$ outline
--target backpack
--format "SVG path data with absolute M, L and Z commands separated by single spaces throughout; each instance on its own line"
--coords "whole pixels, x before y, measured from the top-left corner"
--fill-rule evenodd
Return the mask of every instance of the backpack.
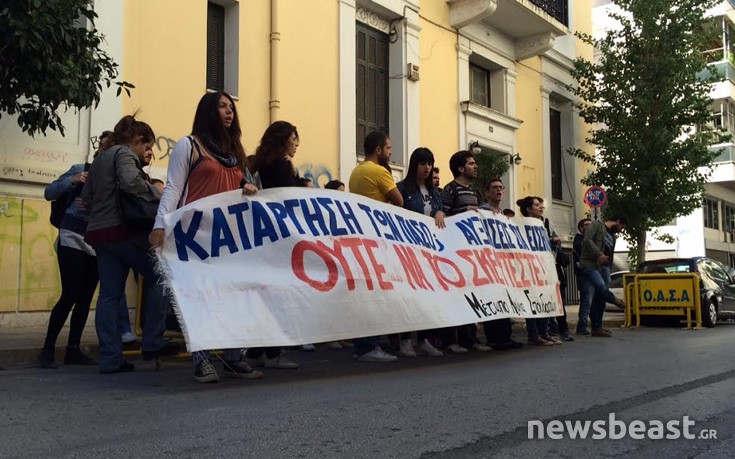
M 75 199 L 81 195 L 83 184 L 76 184 L 71 189 L 60 196 L 55 200 L 51 201 L 51 207 L 50 222 L 55 228 L 59 229 L 65 213 L 66 209 L 72 204 Z
M 59 197 L 55 200 L 51 201 L 51 213 L 49 218 L 50 222 L 55 228 L 59 229 L 64 215 L 66 210 L 71 202 L 74 198 L 74 189 L 65 193 Z

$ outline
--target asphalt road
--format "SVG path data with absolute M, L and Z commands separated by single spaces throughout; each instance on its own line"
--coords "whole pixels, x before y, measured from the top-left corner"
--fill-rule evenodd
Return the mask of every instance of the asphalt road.
M 527 348 L 517 351 L 405 360 L 396 364 L 353 363 L 349 352 L 289 353 L 303 367 L 297 371 L 268 370 L 262 381 L 227 380 L 207 386 L 193 382 L 189 363 L 168 361 L 159 372 L 148 362 L 138 362 L 135 373 L 101 376 L 92 368 L 64 368 L 54 371 L 20 367 L 0 372 L 0 457 L 103 457 L 107 458 L 172 457 L 352 457 L 422 457 L 426 458 L 505 457 L 732 457 L 735 447 L 735 322 L 726 322 L 711 330 L 691 331 L 672 329 L 615 330 L 613 339 L 587 337 L 552 348 Z M 667 423 L 687 416 L 696 423 L 690 432 L 716 430 L 716 439 L 636 440 L 629 437 L 618 440 L 528 439 L 528 420 L 593 421 L 608 420 L 612 412 L 617 420 Z

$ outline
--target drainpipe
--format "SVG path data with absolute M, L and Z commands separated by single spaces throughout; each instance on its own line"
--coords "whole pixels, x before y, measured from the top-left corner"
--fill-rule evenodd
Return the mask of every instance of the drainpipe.
M 279 0 L 271 0 L 271 15 L 270 48 L 270 98 L 269 102 L 270 118 L 271 123 L 278 120 L 278 111 L 280 107 L 280 101 L 278 95 L 278 51 L 280 43 L 280 33 L 278 30 L 278 6 Z

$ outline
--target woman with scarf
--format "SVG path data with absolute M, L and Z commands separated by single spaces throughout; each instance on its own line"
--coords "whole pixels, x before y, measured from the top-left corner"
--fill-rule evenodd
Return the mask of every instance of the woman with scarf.
M 246 196 L 257 192 L 247 167 L 247 158 L 241 142 L 241 131 L 237 111 L 232 97 L 224 92 L 207 93 L 201 98 L 195 114 L 191 136 L 184 137 L 178 141 L 169 160 L 166 185 L 162 195 L 154 228 L 149 237 L 152 247 L 161 247 L 164 239 L 163 217 L 181 206 L 215 194 L 240 189 Z M 231 377 L 249 379 L 262 378 L 262 373 L 254 370 L 242 359 L 240 349 L 226 349 L 223 358 L 223 375 Z M 219 375 L 210 360 L 209 351 L 198 351 L 192 355 L 194 366 L 194 380 L 202 383 L 219 381 Z

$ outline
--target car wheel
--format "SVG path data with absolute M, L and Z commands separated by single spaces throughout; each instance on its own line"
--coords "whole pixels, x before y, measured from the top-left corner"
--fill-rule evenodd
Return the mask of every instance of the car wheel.
M 702 325 L 705 327 L 710 328 L 714 327 L 717 321 L 717 308 L 715 300 L 710 300 L 702 305 Z

